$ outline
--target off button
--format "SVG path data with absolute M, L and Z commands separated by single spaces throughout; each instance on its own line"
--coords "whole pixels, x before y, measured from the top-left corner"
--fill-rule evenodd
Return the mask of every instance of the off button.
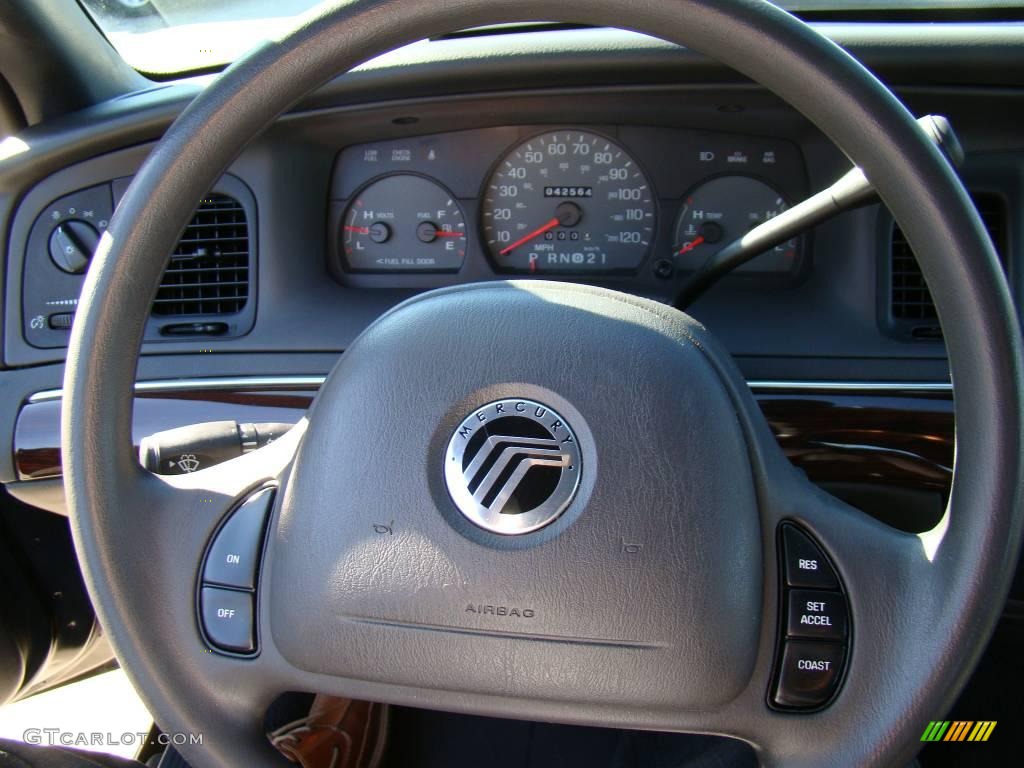
M 845 641 L 847 637 L 847 611 L 845 598 L 841 594 L 814 590 L 792 590 L 789 592 L 787 634 L 790 637 Z
M 252 653 L 255 649 L 253 634 L 253 595 L 249 593 L 204 586 L 201 592 L 201 613 L 204 630 L 211 644 L 221 649 L 239 653 Z

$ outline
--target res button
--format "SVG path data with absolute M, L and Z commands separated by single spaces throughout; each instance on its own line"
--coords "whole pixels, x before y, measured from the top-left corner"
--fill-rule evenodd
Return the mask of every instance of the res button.
M 831 566 L 819 548 L 808 536 L 792 525 L 784 525 L 782 529 L 783 537 L 784 563 L 786 583 L 792 587 L 838 590 L 839 586 L 838 580 Z

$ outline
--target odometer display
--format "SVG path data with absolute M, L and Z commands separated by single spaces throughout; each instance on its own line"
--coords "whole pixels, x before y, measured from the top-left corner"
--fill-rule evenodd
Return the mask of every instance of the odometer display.
M 550 198 L 554 197 L 561 198 L 593 198 L 593 188 L 588 186 L 581 187 L 549 186 L 544 188 L 544 198 Z
M 628 153 L 610 139 L 586 131 L 557 131 L 535 136 L 511 150 L 499 163 L 486 185 L 482 215 L 482 232 L 491 257 L 499 270 L 527 274 L 635 271 L 643 261 L 653 240 L 655 220 L 654 196 L 646 177 Z

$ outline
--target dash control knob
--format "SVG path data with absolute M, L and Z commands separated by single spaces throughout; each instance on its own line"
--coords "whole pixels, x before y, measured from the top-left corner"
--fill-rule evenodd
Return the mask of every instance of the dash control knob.
M 99 231 L 92 225 L 84 221 L 73 219 L 62 222 L 52 230 L 49 240 L 49 253 L 52 261 L 62 271 L 72 274 L 84 273 L 100 239 Z

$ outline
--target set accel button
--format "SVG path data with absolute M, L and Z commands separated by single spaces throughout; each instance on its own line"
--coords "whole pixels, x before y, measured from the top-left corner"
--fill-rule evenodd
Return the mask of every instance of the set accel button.
M 788 594 L 788 616 L 787 633 L 789 637 L 843 641 L 847 638 L 847 611 L 845 597 L 839 593 L 811 590 L 790 590 Z

